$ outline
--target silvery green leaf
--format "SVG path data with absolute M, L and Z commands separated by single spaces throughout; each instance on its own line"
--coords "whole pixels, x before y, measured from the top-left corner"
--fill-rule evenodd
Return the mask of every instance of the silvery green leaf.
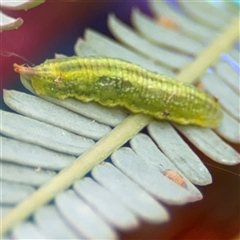
M 217 31 L 201 25 L 194 21 L 192 21 L 183 14 L 180 13 L 176 11 L 163 1 L 151 1 L 153 0 L 149 1 L 149 6 L 154 15 L 159 17 L 161 18 L 162 16 L 167 17 L 173 19 L 179 25 L 181 29 L 187 36 L 192 37 L 198 40 L 203 41 L 207 41 L 211 40 L 216 36 L 217 32 Z
M 135 228 L 139 226 L 139 222 L 136 216 L 129 209 L 124 206 L 121 201 L 103 187 L 96 182 L 92 178 L 88 177 L 82 179 L 75 182 L 73 186 L 75 191 L 91 206 L 109 223 L 115 227 L 122 230 L 126 230 Z
M 71 227 L 78 233 L 86 238 L 91 239 L 116 239 L 117 237 L 115 233 L 111 227 L 99 217 L 97 213 L 79 197 L 71 190 L 69 190 L 64 192 L 57 195 L 55 201 L 57 207 L 61 214 L 66 220 Z M 94 225 L 94 231 L 92 230 Z
M 46 239 L 46 238 L 40 230 L 41 229 L 37 228 L 35 224 L 28 222 L 24 222 L 22 223 L 21 223 L 14 228 L 11 234 L 14 240 L 15 239 Z
M 120 169 L 127 175 L 155 197 L 167 204 L 174 204 L 181 205 L 189 202 L 198 200 L 202 198 L 201 193 L 194 187 L 189 183 L 187 189 L 180 186 L 176 184 L 162 174 L 159 167 L 152 166 L 146 162 L 138 156 L 129 148 L 121 148 L 114 152 L 111 157 L 114 164 Z
M 192 143 L 206 155 L 213 160 L 219 163 L 227 165 L 232 165 L 239 164 L 240 162 L 240 158 L 239 153 L 226 143 L 217 135 L 210 129 L 206 128 L 202 128 L 197 126 L 185 126 L 177 124 L 173 125 Z
M 148 39 L 156 44 L 176 52 L 181 52 L 186 54 L 197 55 L 199 51 L 203 48 L 203 45 L 199 42 L 193 39 L 191 39 L 183 35 L 182 33 L 165 28 L 159 24 L 157 24 L 155 20 L 144 14 L 138 9 L 134 8 L 136 9 L 133 9 L 131 17 L 133 26 L 147 39 Z
M 2 117 L 2 127 L 0 131 L 3 135 L 20 140 L 26 142 L 38 145 L 50 149 L 68 154 L 77 156 L 81 154 L 94 144 L 94 141 L 74 134 L 62 129 L 42 122 L 13 113 L 8 112 L 0 110 L 0 113 Z
M 185 176 L 185 181 L 189 181 L 188 180 L 194 184 L 201 185 L 206 185 L 212 183 L 212 179 L 210 173 L 204 165 L 199 158 L 189 147 L 183 140 L 170 124 L 166 122 L 160 122 L 154 121 L 148 125 L 148 131 L 150 135 L 157 144 L 161 150 L 160 152 L 153 142 L 149 137 L 140 134 L 135 137 L 131 140 L 131 145 L 135 152 L 140 155 L 148 161 L 155 165 L 162 165 L 162 171 L 170 169 L 174 171 L 179 172 L 180 170 L 180 174 Z
M 174 73 L 165 67 L 157 64 L 152 60 L 144 57 L 125 47 L 113 40 L 102 34 L 90 29 L 86 29 L 84 35 L 84 40 L 81 39 L 77 41 L 76 45 L 75 46 L 75 51 L 78 56 L 81 56 L 81 49 L 86 49 L 87 47 L 97 52 L 99 56 L 105 56 L 113 58 L 118 58 L 127 61 L 129 61 L 149 70 L 155 72 L 169 76 L 173 76 L 175 74 Z
M 22 25 L 23 23 L 23 22 L 22 18 L 15 18 L 17 19 L 8 16 L 3 13 L 0 10 L 0 16 L 1 20 L 0 25 L 0 32 L 8 30 L 16 29 Z
M 223 61 L 219 61 L 214 67 L 215 70 L 217 75 L 226 83 L 228 84 L 228 86 L 232 88 L 236 93 L 240 94 L 239 78 L 239 74 L 231 67 L 229 63 Z
M 35 96 L 19 92 L 12 90 L 4 90 L 4 102 L 12 109 L 26 116 L 30 117 L 39 121 L 47 123 L 77 134 L 81 136 L 97 140 L 107 134 L 112 129 L 108 126 L 104 125 L 75 113 L 64 108 L 51 103 L 50 102 Z
M 194 19 L 207 26 L 209 26 L 209 28 L 218 29 L 224 27 L 228 23 L 232 16 L 226 13 L 228 12 L 226 11 L 221 11 L 221 9 L 216 7 L 214 7 L 208 2 L 198 2 L 198 1 L 193 4 L 188 4 L 190 3 L 185 1 L 181 0 L 179 1 L 178 1 L 180 5 L 187 14 L 188 14 Z
M 109 163 L 103 163 L 93 168 L 92 173 L 93 178 L 110 191 L 114 195 L 118 198 L 130 209 L 135 213 L 142 219 L 148 222 L 156 223 L 165 222 L 167 221 L 169 217 L 167 212 L 165 208 L 153 198 L 143 189 L 139 187 L 139 185 L 132 181 L 122 172 L 111 164 Z
M 6 181 L 14 183 L 24 184 L 32 186 L 38 187 L 51 180 L 57 174 L 53 171 L 41 169 L 36 169 L 28 167 L 16 165 L 11 163 L 1 162 L 0 165 L 2 172 L 0 179 Z
M 235 118 L 235 119 L 240 120 L 240 96 L 235 92 L 216 75 L 214 74 L 207 74 L 203 76 L 201 81 L 204 85 L 208 92 L 217 98 L 219 102 L 226 112 Z
M 34 192 L 36 190 L 31 186 L 11 182 L 3 181 L 1 179 L 1 191 L 2 195 L 0 199 L 1 203 L 3 204 L 10 205 L 14 205 L 19 203 L 22 201 Z
M 115 15 L 110 15 L 108 19 L 108 26 L 112 34 L 120 41 L 124 44 L 131 48 L 140 53 L 147 58 L 151 59 L 156 62 L 161 63 L 160 65 L 166 66 L 173 70 L 180 69 L 189 64 L 190 60 L 187 56 L 179 53 L 174 53 L 170 51 L 155 45 L 142 38 L 126 25 L 117 19 Z
M 22 165 L 38 168 L 43 168 L 51 170 L 60 170 L 67 166 L 76 159 L 76 157 L 49 150 L 45 148 L 32 144 L 27 143 L 9 138 L 4 137 L 0 136 L 0 139 L 2 150 L 1 160 L 5 162 L 9 162 L 17 164 Z
M 45 0 L 20 0 L 16 1 L 12 0 L 5 1 L 7 0 L 2 0 L 0 4 L 1 7 L 5 9 L 14 10 L 27 10 L 31 8 L 35 7 L 45 2 Z
M 0 5 L 1 9 L 6 10 L 26 10 L 35 7 L 44 2 L 46 1 L 44 0 L 27 0 L 9 1 L 11 0 L 5 1 L 1 0 Z M 11 30 L 16 29 L 23 24 L 23 19 L 21 18 L 13 18 L 7 15 L 0 11 L 0 20 L 1 18 L 0 25 L 0 32 L 8 30 Z
M 41 231 L 47 238 L 48 239 L 77 239 L 78 237 L 76 233 L 74 231 L 66 222 L 62 217 L 59 212 L 55 205 L 46 205 L 39 209 L 34 213 L 34 220 L 36 224 Z
M 239 131 L 240 127 L 240 123 L 235 119 L 229 115 L 225 112 L 223 112 L 224 114 L 223 119 L 218 127 L 215 129 L 213 130 L 215 131 L 221 136 L 228 141 L 235 143 L 240 143 L 240 133 Z

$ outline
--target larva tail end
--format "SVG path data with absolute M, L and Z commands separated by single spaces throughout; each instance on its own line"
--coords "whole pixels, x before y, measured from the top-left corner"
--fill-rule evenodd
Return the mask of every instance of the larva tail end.
M 25 75 L 34 75 L 36 71 L 34 71 L 36 70 L 28 66 L 27 67 L 22 65 L 19 65 L 15 63 L 13 65 L 14 71 L 20 74 Z

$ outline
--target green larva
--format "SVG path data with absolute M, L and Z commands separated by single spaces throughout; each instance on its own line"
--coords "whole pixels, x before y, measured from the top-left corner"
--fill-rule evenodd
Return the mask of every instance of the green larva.
M 216 127 L 221 121 L 223 114 L 216 99 L 208 94 L 200 91 L 190 85 L 179 82 L 174 79 L 148 71 L 136 65 L 118 59 L 104 58 L 89 58 L 72 57 L 67 58 L 48 60 L 39 66 L 33 67 L 27 67 L 14 64 L 14 70 L 21 74 L 29 76 L 31 83 L 37 94 L 41 95 L 45 95 L 60 99 L 64 99 L 70 97 L 76 98 L 84 102 L 95 101 L 103 105 L 111 107 L 119 105 L 124 107 L 134 113 L 142 113 L 150 115 L 158 119 L 164 119 L 173 121 L 182 124 L 194 124 L 206 127 Z

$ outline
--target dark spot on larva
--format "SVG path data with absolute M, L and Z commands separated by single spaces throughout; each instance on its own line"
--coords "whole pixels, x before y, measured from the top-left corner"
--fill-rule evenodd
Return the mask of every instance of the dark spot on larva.
M 62 82 L 61 76 L 59 76 L 55 79 L 54 80 L 54 84 L 56 85 L 60 85 Z
M 166 117 L 170 115 L 170 112 L 166 110 L 162 113 L 162 116 Z
M 103 84 L 107 84 L 111 82 L 109 81 L 115 81 L 113 80 L 115 79 L 111 78 L 105 76 L 101 76 L 100 75 L 99 80 L 98 82 Z
M 132 87 L 132 83 L 130 81 L 126 80 L 122 80 L 122 87 L 124 88 L 128 88 Z
M 213 96 L 214 101 L 217 102 L 220 100 L 215 96 Z
M 113 92 L 118 88 L 117 86 L 117 82 L 115 78 L 111 78 L 106 76 L 100 76 L 97 82 L 96 83 L 96 88 L 99 89 L 103 89 L 108 91 L 109 92 Z

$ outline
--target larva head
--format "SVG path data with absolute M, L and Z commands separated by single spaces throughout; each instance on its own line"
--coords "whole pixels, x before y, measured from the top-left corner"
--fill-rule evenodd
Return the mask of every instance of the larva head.
M 15 63 L 13 64 L 14 70 L 14 71 L 22 75 L 32 76 L 36 74 L 36 70 L 34 68 L 27 66 L 23 65 L 19 65 Z
M 55 66 L 55 64 L 50 64 L 45 62 L 45 63 L 35 67 L 31 67 L 23 65 L 19 65 L 15 63 L 13 66 L 14 67 L 14 71 L 20 74 L 21 75 L 26 76 L 31 82 L 32 86 L 38 95 L 46 95 L 55 97 L 60 98 L 57 94 L 57 85 L 58 87 L 62 80 L 62 73 L 59 73 L 59 72 Z
M 56 73 L 55 66 L 51 64 L 48 64 L 44 63 L 34 67 L 31 67 L 25 64 L 23 65 L 19 65 L 15 63 L 13 64 L 14 70 L 14 71 L 20 74 L 20 75 L 24 75 L 30 78 L 30 79 L 35 78 L 40 78 L 46 80 L 47 80 L 50 78 L 55 79 L 57 74 Z

